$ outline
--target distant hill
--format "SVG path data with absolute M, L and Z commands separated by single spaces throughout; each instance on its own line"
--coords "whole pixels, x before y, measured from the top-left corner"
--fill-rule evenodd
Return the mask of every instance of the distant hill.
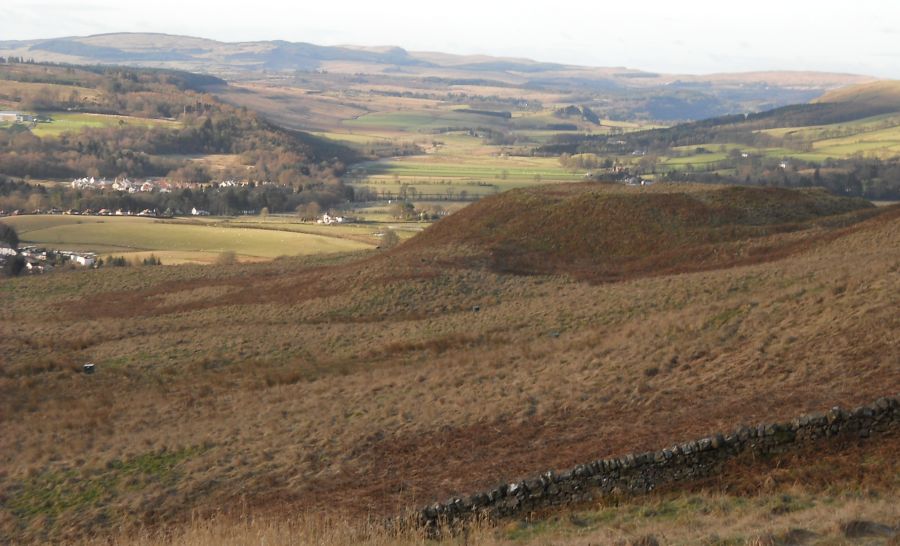
M 378 51 L 316 45 L 307 43 L 293 43 L 284 41 L 225 43 L 207 39 L 157 34 L 124 33 L 52 39 L 11 42 L 0 42 L 0 55 L 13 55 L 40 61 L 86 64 L 97 63 L 196 69 L 214 73 L 248 70 L 315 70 L 324 62 L 337 60 L 380 64 L 411 65 L 427 65 L 427 62 L 413 58 L 402 48 L 386 48 Z
M 851 86 L 828 92 L 813 102 L 820 104 L 829 103 L 852 104 L 862 104 L 872 107 L 878 107 L 892 111 L 900 111 L 900 81 L 886 80 Z
M 400 85 L 413 79 L 437 79 L 489 87 L 519 87 L 530 90 L 552 90 L 584 96 L 599 93 L 609 98 L 611 93 L 625 106 L 613 113 L 622 117 L 637 115 L 658 120 L 691 120 L 744 111 L 759 111 L 814 99 L 823 93 L 840 87 L 872 81 L 868 76 L 812 72 L 761 72 L 705 75 L 661 74 L 620 67 L 588 67 L 515 58 L 408 51 L 399 47 L 322 46 L 309 43 L 280 41 L 225 42 L 193 37 L 145 33 L 114 33 L 91 36 L 0 42 L 0 57 L 11 57 L 47 62 L 79 64 L 110 64 L 175 69 L 211 74 L 228 79 L 262 77 L 273 73 L 286 74 L 321 72 L 354 76 L 378 76 Z
M 675 184 L 661 184 L 637 189 L 615 184 L 587 183 L 514 190 L 481 200 L 433 226 L 402 247 L 396 252 L 444 253 L 500 271 L 520 273 L 569 273 L 596 281 L 725 267 L 784 256 L 815 231 L 814 226 L 824 218 L 849 214 L 837 224 L 851 223 L 874 208 L 865 200 L 833 196 L 822 190 L 804 190 Z M 803 237 L 780 237 L 786 233 L 807 232 Z

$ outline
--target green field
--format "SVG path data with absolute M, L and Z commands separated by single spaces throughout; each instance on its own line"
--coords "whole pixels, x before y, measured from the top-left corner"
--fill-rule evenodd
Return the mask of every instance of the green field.
M 96 128 L 126 126 L 148 127 L 165 126 L 178 127 L 178 122 L 165 120 L 125 116 L 83 113 L 54 112 L 49 114 L 52 121 L 47 123 L 38 123 L 32 130 L 33 134 L 40 137 L 56 137 L 67 132 L 77 132 L 84 128 Z
M 460 191 L 466 191 L 470 195 L 486 195 L 513 188 L 545 183 L 579 181 L 583 179 L 584 173 L 565 171 L 556 158 L 534 157 L 510 155 L 504 147 L 485 144 L 481 138 L 458 132 L 434 135 L 427 153 L 421 155 L 390 158 L 354 166 L 348 178 L 353 184 L 368 187 L 377 192 L 388 191 L 396 193 L 403 184 L 414 186 L 419 193 L 446 195 L 448 191 L 458 195 Z
M 165 258 L 167 252 L 179 262 L 186 261 L 208 262 L 220 253 L 230 251 L 247 260 L 269 259 L 285 255 L 304 255 L 337 252 L 345 252 L 371 248 L 373 244 L 336 236 L 271 229 L 225 227 L 188 221 L 165 221 L 143 218 L 52 216 L 13 216 L 3 220 L 18 231 L 23 244 L 45 245 L 53 248 L 118 254 L 155 252 Z
M 416 194 L 444 201 L 464 200 L 521 187 L 539 184 L 582 181 L 586 173 L 563 170 L 556 157 L 531 157 L 528 152 L 533 145 L 543 143 L 560 134 L 609 133 L 613 130 L 627 132 L 648 128 L 636 123 L 603 121 L 601 125 L 593 125 L 580 120 L 555 117 L 553 108 L 536 111 L 516 111 L 509 119 L 487 115 L 470 114 L 456 111 L 464 105 L 441 108 L 379 111 L 343 121 L 342 126 L 319 135 L 353 145 L 362 145 L 379 141 L 415 142 L 424 152 L 413 156 L 394 157 L 353 165 L 345 180 L 358 187 L 363 187 L 386 199 L 397 196 L 402 187 L 413 187 Z M 504 133 L 512 144 L 500 145 L 488 143 L 488 129 Z M 572 124 L 579 128 L 572 130 L 548 130 L 548 124 Z

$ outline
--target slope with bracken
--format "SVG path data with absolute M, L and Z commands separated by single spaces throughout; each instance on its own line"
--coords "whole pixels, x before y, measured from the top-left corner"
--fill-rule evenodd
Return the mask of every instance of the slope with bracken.
M 105 532 L 114 527 L 175 522 L 219 511 L 279 514 L 301 510 L 383 515 L 526 476 L 607 456 L 651 449 L 748 423 L 782 420 L 835 405 L 852 406 L 900 391 L 900 316 L 900 208 L 875 209 L 815 192 L 772 192 L 709 186 L 633 188 L 584 185 L 504 194 L 449 217 L 393 251 L 337 258 L 212 267 L 176 267 L 94 271 L 3 281 L 0 314 L 0 413 L 4 434 L 0 436 L 0 533 L 5 542 L 44 541 Z M 95 375 L 76 373 L 86 360 L 96 363 Z M 654 261 L 655 252 L 683 248 L 681 252 Z M 835 466 L 835 475 L 854 471 Z
M 528 273 L 570 273 L 593 280 L 613 280 L 631 277 L 718 268 L 769 260 L 786 255 L 796 247 L 829 233 L 824 224 L 850 224 L 875 213 L 868 201 L 835 197 L 821 190 L 792 191 L 783 189 L 664 184 L 635 188 L 612 184 L 586 184 L 516 190 L 478 202 L 431 228 L 404 247 L 401 252 L 422 251 L 430 254 L 441 248 L 464 245 L 470 258 L 489 262 L 493 270 Z

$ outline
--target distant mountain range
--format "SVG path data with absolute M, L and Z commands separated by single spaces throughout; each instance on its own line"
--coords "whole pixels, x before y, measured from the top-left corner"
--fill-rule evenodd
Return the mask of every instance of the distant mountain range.
M 174 69 L 213 75 L 233 82 L 266 80 L 339 89 L 352 79 L 354 83 L 387 86 L 405 92 L 454 88 L 470 94 L 464 87 L 479 87 L 478 94 L 489 96 L 498 94 L 521 96 L 548 91 L 568 102 L 592 102 L 616 119 L 649 119 L 667 122 L 701 119 L 737 113 L 757 112 L 813 100 L 830 91 L 876 80 L 868 76 L 836 73 L 779 71 L 699 75 L 661 74 L 621 67 L 588 67 L 482 55 L 467 56 L 435 52 L 413 52 L 397 47 L 324 46 L 283 41 L 223 42 L 196 37 L 143 33 L 120 33 L 89 36 L 0 42 L 0 56 L 82 65 L 106 64 Z
M 690 75 L 659 74 L 620 67 L 589 67 L 540 62 L 528 59 L 458 55 L 430 52 L 411 52 L 399 47 L 324 46 L 283 41 L 223 42 L 201 38 L 163 34 L 139 33 L 118 33 L 88 36 L 18 41 L 0 41 L 0 56 L 15 56 L 41 61 L 80 64 L 116 64 L 176 68 L 227 76 L 266 71 L 325 71 L 343 73 L 380 73 L 415 76 L 446 76 L 449 71 L 456 76 L 487 77 L 520 85 L 528 81 L 599 87 L 648 87 L 658 85 L 695 85 L 703 83 L 722 85 L 765 85 L 820 90 L 871 81 L 875 78 L 860 75 L 812 72 L 761 72 L 732 74 Z

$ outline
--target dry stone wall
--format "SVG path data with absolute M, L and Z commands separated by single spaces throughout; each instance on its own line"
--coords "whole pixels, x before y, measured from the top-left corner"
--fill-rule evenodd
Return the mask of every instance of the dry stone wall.
M 755 427 L 742 427 L 727 434 L 717 434 L 657 451 L 627 455 L 623 457 L 593 461 L 557 474 L 552 471 L 527 479 L 507 484 L 463 498 L 455 498 L 423 508 L 418 515 L 420 524 L 436 529 L 441 523 L 453 523 L 477 516 L 506 517 L 544 508 L 585 501 L 616 493 L 633 495 L 647 493 L 663 485 L 709 477 L 720 471 L 724 463 L 740 455 L 749 454 L 765 456 L 784 453 L 818 439 L 876 436 L 900 427 L 900 395 L 878 399 L 872 404 L 847 411 L 837 407 L 826 412 L 809 414 L 785 423 L 762 424 Z

